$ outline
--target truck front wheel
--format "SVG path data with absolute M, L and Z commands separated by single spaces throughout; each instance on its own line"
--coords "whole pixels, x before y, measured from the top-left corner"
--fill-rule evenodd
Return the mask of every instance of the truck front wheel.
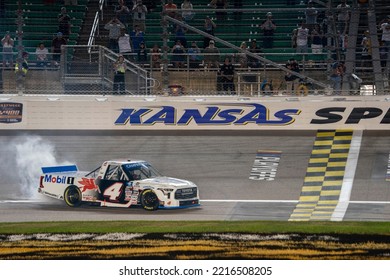
M 70 186 L 65 190 L 64 195 L 64 199 L 67 205 L 71 207 L 77 207 L 81 205 L 82 200 L 82 196 L 81 192 L 79 188 L 75 186 Z
M 157 209 L 159 205 L 159 201 L 157 195 L 151 190 L 145 190 L 142 194 L 141 199 L 141 203 L 142 207 L 146 210 L 152 211 L 157 210 Z

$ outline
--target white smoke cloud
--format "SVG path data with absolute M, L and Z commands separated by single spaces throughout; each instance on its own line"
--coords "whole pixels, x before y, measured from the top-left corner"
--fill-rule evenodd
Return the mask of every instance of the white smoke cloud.
M 56 159 L 55 153 L 56 154 L 54 145 L 48 141 L 39 136 L 33 135 L 25 135 L 14 139 L 10 144 L 10 151 L 14 153 L 14 157 L 16 164 L 16 174 L 13 174 L 19 178 L 17 178 L 19 182 L 21 194 L 26 198 L 37 198 L 37 188 L 38 190 L 40 176 L 42 172 L 40 167 L 46 166 L 65 165 L 70 163 L 59 163 Z

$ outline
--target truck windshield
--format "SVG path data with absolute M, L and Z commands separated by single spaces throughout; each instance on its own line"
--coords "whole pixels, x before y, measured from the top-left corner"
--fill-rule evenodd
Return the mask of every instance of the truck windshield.
M 156 177 L 160 177 L 163 175 L 160 173 L 153 167 L 148 163 L 146 162 L 138 162 L 136 163 L 127 163 L 122 165 L 122 168 L 131 180 L 139 180 Z

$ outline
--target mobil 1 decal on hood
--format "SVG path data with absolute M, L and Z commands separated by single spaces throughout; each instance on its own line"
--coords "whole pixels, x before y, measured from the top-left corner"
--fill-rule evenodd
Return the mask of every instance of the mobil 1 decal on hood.
M 225 103 L 209 105 L 196 108 L 180 108 L 180 110 L 174 106 L 160 106 L 141 108 L 123 108 L 115 122 L 115 125 L 126 125 L 137 126 L 162 124 L 167 125 L 186 126 L 191 124 L 200 125 L 245 125 L 249 124 L 262 125 L 289 125 L 295 121 L 295 116 L 299 115 L 301 111 L 298 109 L 284 109 L 271 112 L 271 110 L 262 104 L 252 103 L 233 103 L 231 104 Z

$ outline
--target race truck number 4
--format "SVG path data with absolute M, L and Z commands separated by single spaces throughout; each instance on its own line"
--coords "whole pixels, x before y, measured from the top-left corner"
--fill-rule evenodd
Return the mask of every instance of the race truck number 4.
M 197 185 L 190 181 L 181 179 L 164 176 L 155 169 L 150 163 L 140 160 L 127 159 L 125 160 L 113 160 L 105 161 L 102 165 L 91 171 L 78 171 L 77 165 L 62 166 L 42 167 L 42 173 L 38 192 L 44 195 L 62 200 L 70 207 L 77 207 L 84 203 L 101 206 L 110 207 L 117 207 L 128 208 L 134 206 L 138 206 L 151 211 L 164 208 L 186 208 L 199 206 L 199 194 Z

